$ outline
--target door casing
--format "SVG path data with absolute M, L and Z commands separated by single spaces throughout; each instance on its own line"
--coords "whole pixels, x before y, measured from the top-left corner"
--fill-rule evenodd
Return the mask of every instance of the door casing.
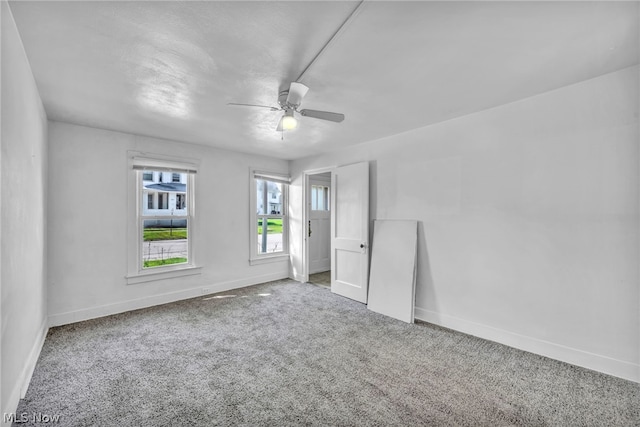
M 302 197 L 303 203 L 302 209 L 303 223 L 301 228 L 302 230 L 302 241 L 303 257 L 302 276 L 301 278 L 303 282 L 308 282 L 309 278 L 310 265 L 309 256 L 308 226 L 310 218 L 310 196 L 311 192 L 310 185 L 310 176 L 333 171 L 336 166 L 331 166 L 322 168 L 314 169 L 303 171 L 303 193 Z M 331 188 L 333 189 L 333 173 L 332 174 Z

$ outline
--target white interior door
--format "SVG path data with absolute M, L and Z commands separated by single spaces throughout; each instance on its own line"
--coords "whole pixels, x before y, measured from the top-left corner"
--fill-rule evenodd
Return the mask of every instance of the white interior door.
M 323 174 L 312 175 L 309 179 L 309 191 L 310 199 L 308 204 L 309 210 L 308 236 L 309 242 L 309 274 L 328 271 L 331 269 L 330 248 L 330 241 L 331 235 L 330 224 L 331 220 L 330 215 L 330 203 L 331 173 L 327 172 Z
M 367 162 L 363 162 L 346 166 L 338 167 L 333 171 L 333 186 L 331 194 L 331 291 L 335 293 L 363 303 L 367 302 L 368 279 L 369 217 L 369 167 Z

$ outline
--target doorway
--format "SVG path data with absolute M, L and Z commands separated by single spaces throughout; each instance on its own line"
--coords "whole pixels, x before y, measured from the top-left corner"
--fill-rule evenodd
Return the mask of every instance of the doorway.
M 360 162 L 347 165 L 303 172 L 303 221 L 302 225 L 303 251 L 303 280 L 309 282 L 310 273 L 317 272 L 330 271 L 330 286 L 331 292 L 363 303 L 367 302 L 369 253 L 369 162 Z M 325 260 L 327 248 L 329 255 Z M 313 268 L 310 260 L 314 261 Z M 327 239 L 326 229 L 329 233 Z
M 309 172 L 305 173 L 305 247 L 306 251 L 305 264 L 305 270 L 308 276 L 307 282 L 330 289 L 331 285 L 331 190 L 332 186 L 331 179 L 331 169 Z

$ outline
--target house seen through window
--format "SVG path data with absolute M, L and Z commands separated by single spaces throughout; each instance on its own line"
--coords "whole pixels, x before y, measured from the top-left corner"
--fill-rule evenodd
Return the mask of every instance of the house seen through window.
M 284 214 L 285 186 L 284 184 L 263 179 L 256 179 L 256 206 L 257 210 L 256 219 L 256 254 L 271 254 L 284 252 L 285 248 L 285 244 L 283 236 L 283 227 L 286 227 Z
M 142 267 L 146 269 L 189 262 L 188 240 L 189 236 L 189 221 L 187 204 L 188 184 L 187 174 L 158 171 L 144 171 L 141 175 L 141 201 L 142 207 L 140 216 L 142 235 Z

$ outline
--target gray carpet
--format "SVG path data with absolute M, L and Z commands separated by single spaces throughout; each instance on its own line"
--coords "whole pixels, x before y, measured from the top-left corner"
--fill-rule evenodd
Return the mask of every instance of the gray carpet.
M 50 329 L 25 400 L 21 400 L 18 412 L 62 415 L 59 425 L 78 426 L 343 425 L 432 425 L 623 426 L 640 425 L 640 385 L 423 323 L 410 325 L 368 311 L 364 305 L 333 295 L 326 288 L 282 280 L 226 293 L 227 298 L 204 297 Z

